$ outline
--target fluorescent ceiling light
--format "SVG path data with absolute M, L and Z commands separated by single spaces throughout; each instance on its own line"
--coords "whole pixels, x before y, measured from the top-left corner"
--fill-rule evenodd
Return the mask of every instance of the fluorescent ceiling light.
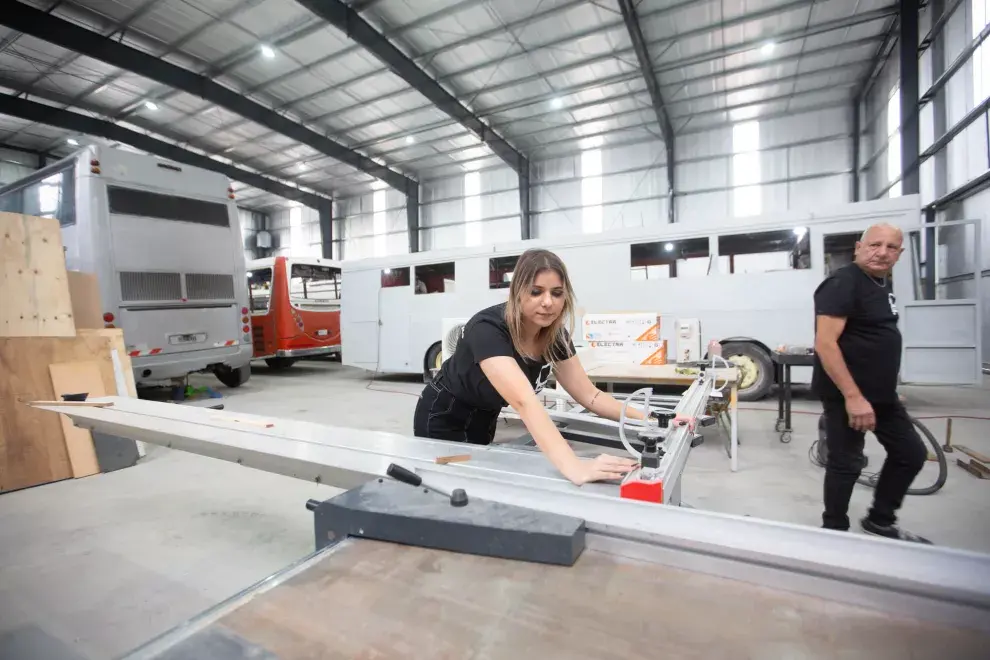
M 78 146 L 79 144 L 78 140 L 74 138 L 69 138 L 67 141 L 68 144 L 72 146 Z
M 768 42 L 762 46 L 760 50 L 763 55 L 768 55 L 772 54 L 775 49 L 776 44 L 772 42 Z
M 262 45 L 260 49 L 262 55 L 267 59 L 273 59 L 275 56 L 275 50 L 271 47 L 267 45 Z
M 550 102 L 551 108 L 554 109 L 560 109 L 563 105 L 563 101 L 559 98 L 553 98 Z
M 664 247 L 665 251 L 670 252 L 672 252 L 674 248 L 674 244 L 669 242 L 664 245 Z
M 151 101 L 145 101 L 144 106 L 149 110 L 156 111 L 158 108 L 157 104 Z
M 408 146 L 409 145 L 413 144 L 415 141 L 415 137 L 411 135 L 407 136 L 406 135 L 405 142 Z

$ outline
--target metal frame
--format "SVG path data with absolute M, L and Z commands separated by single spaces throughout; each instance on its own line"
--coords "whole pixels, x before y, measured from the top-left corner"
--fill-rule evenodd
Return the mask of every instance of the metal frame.
M 482 447 L 242 414 L 233 414 L 118 397 L 96 399 L 114 404 L 108 408 L 35 403 L 40 408 L 68 416 L 81 427 L 210 456 L 269 471 L 347 488 L 384 475 L 388 464 L 395 462 L 421 473 L 435 488 L 463 488 L 473 497 L 573 516 L 586 520 L 591 547 L 609 547 L 628 556 L 648 555 L 652 561 L 893 611 L 990 631 L 990 555 L 870 537 L 752 518 L 615 498 L 615 486 L 592 483 L 579 488 L 561 479 L 541 455 L 509 448 Z M 436 457 L 454 453 L 471 455 L 469 461 L 437 465 Z
M 6 94 L 0 94 L 0 113 L 31 121 L 104 138 L 127 144 L 158 156 L 193 166 L 218 172 L 253 187 L 293 200 L 297 200 L 313 208 L 318 208 L 331 202 L 329 198 L 304 191 L 266 177 L 182 148 L 146 135 L 103 120 Z
M 0 16 L 0 23 L 9 28 L 143 76 L 200 97 L 258 123 L 383 181 L 405 194 L 408 187 L 417 185 L 414 180 L 334 141 L 208 78 L 126 45 L 112 40 L 43 11 L 18 2 L 6 4 Z

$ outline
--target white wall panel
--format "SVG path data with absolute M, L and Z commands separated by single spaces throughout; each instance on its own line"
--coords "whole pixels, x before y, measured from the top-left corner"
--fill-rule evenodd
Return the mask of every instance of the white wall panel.
M 38 158 L 32 154 L 28 154 L 23 152 L 0 148 L 0 185 L 11 183 L 29 175 L 38 168 Z

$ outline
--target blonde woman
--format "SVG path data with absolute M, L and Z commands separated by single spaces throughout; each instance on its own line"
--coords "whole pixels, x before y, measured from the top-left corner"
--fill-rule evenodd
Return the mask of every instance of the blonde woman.
M 618 420 L 621 403 L 592 384 L 581 364 L 565 326 L 574 318 L 574 293 L 563 262 L 553 252 L 532 248 L 519 257 L 514 270 L 507 302 L 480 311 L 469 320 L 453 356 L 444 362 L 436 377 L 424 389 L 414 415 L 414 433 L 420 437 L 489 445 L 493 440 L 499 413 L 507 404 L 519 414 L 526 427 L 550 462 L 569 480 L 579 485 L 589 482 L 621 478 L 636 465 L 632 459 L 602 454 L 594 459 L 579 459 L 559 432 L 537 396 L 553 370 L 558 384 L 585 408 L 607 419 Z M 643 413 L 630 407 L 628 415 L 642 420 Z

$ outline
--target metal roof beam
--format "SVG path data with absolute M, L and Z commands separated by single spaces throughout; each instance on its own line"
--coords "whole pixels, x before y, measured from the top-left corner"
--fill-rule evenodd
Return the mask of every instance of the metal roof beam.
M 244 170 L 158 139 L 122 127 L 110 122 L 6 94 L 0 94 L 0 115 L 6 115 L 70 131 L 101 137 L 123 143 L 161 157 L 189 165 L 218 172 L 247 185 L 317 208 L 329 202 L 328 198 L 301 190 L 255 173 Z
M 341 31 L 376 57 L 395 74 L 433 103 L 436 107 L 457 121 L 486 144 L 497 156 L 518 173 L 528 172 L 528 163 L 525 157 L 521 154 L 445 89 L 383 35 L 376 30 L 353 9 L 339 0 L 295 0 Z
M 663 138 L 666 154 L 666 165 L 665 170 L 668 188 L 667 195 L 668 223 L 674 223 L 674 171 L 674 132 L 661 93 L 660 87 L 652 66 L 652 59 L 648 50 L 636 12 L 636 8 L 632 0 L 618 0 L 622 16 L 640 67 Z
M 0 15 L 0 24 L 35 37 L 197 96 L 308 146 L 337 160 L 381 180 L 405 194 L 409 188 L 417 185 L 414 180 L 357 152 L 219 84 L 210 79 L 118 42 L 19 2 L 7 3 Z

